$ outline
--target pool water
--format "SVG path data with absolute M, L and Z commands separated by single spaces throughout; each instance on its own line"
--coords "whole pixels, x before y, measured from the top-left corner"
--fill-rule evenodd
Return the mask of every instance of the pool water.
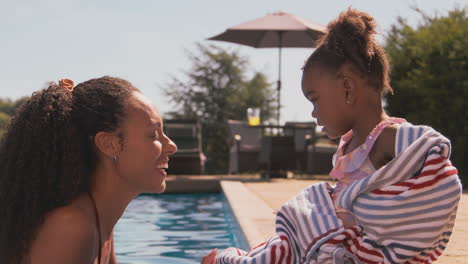
M 166 263 L 171 264 L 200 263 L 201 258 L 215 248 L 221 250 L 231 246 L 246 249 L 247 245 L 224 195 L 217 193 L 199 193 L 195 194 L 176 194 L 142 195 L 133 200 L 116 226 L 114 231 L 115 249 L 119 263 L 132 264 Z

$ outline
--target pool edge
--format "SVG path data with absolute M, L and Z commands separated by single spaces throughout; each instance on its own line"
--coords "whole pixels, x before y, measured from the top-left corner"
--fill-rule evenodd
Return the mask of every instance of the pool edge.
M 246 241 L 249 247 L 252 248 L 270 237 L 274 234 L 274 210 L 267 205 L 263 200 L 246 188 L 242 182 L 236 181 L 221 181 L 220 184 L 222 192 L 224 193 L 234 215 L 234 216 L 238 223 Z

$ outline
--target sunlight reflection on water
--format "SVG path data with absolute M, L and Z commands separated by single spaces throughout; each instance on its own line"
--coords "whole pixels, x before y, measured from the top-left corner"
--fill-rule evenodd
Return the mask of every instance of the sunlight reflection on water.
M 232 246 L 243 247 L 237 226 L 234 221 L 226 200 L 223 194 L 215 193 L 198 193 L 194 194 L 177 194 L 141 195 L 131 202 L 124 214 L 117 224 L 114 231 L 116 252 L 119 263 L 128 264 L 141 264 L 158 263 L 179 264 L 200 263 L 201 258 L 215 248 L 222 249 Z

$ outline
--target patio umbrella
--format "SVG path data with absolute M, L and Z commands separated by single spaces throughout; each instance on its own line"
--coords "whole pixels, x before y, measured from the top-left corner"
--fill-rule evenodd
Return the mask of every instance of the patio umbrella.
M 278 127 L 280 124 L 280 102 L 281 80 L 281 53 L 283 47 L 291 47 L 300 48 L 315 47 L 319 38 L 324 34 L 326 30 L 325 26 L 309 21 L 289 13 L 279 11 L 254 20 L 253 20 L 228 28 L 225 32 L 208 39 L 214 40 L 230 42 L 250 46 L 256 48 L 279 48 L 278 71 L 277 91 L 278 95 L 277 100 L 278 105 L 277 120 Z

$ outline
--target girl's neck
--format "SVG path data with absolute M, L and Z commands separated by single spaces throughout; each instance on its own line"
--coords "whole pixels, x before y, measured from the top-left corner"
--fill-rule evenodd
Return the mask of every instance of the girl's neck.
M 372 112 L 368 112 L 367 115 L 363 116 L 356 121 L 352 129 L 353 135 L 352 140 L 355 146 L 361 145 L 365 141 L 367 137 L 376 126 L 382 121 L 389 117 L 381 107 L 381 111 Z

